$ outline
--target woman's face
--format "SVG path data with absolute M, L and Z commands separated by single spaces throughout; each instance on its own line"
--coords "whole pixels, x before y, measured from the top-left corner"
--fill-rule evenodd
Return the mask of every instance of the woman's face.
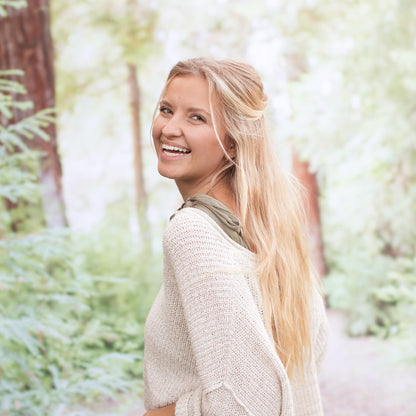
M 185 199 L 196 193 L 206 193 L 211 187 L 211 180 L 215 174 L 224 164 L 225 156 L 216 136 L 209 106 L 209 93 L 207 81 L 201 77 L 190 75 L 188 76 L 177 76 L 171 81 L 160 103 L 159 113 L 155 120 L 152 133 L 158 159 L 158 170 L 161 175 L 175 180 L 180 191 Z M 225 130 L 221 120 L 216 120 L 216 126 L 219 138 L 224 144 Z M 215 112 L 215 99 L 212 104 Z

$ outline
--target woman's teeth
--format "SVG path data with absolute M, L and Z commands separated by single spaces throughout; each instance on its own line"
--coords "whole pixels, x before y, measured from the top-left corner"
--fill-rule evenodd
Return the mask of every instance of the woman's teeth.
M 185 154 L 190 153 L 190 150 L 174 146 L 163 144 L 162 146 L 162 150 L 167 154 L 175 154 L 173 155 L 180 154 Z

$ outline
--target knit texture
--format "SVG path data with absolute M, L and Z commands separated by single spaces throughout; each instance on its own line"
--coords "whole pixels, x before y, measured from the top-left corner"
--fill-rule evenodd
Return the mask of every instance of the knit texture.
M 167 227 L 164 237 L 164 281 L 146 321 L 144 367 L 144 398 L 146 410 L 150 410 L 176 403 L 175 415 L 180 416 L 313 416 L 322 414 L 317 371 L 325 351 L 327 339 L 327 322 L 322 300 L 318 294 L 312 294 L 312 312 L 313 360 L 308 367 L 303 381 L 297 381 L 291 384 L 264 325 L 261 295 L 254 271 L 255 255 L 228 237 L 215 221 L 204 212 L 196 208 L 185 208 L 178 211 Z
M 180 210 L 186 207 L 194 207 L 203 211 L 211 217 L 231 239 L 250 250 L 250 245 L 243 235 L 243 230 L 239 220 L 225 205 L 218 200 L 206 194 L 196 194 L 186 200 L 179 209 Z M 171 218 L 172 219 L 175 214 L 173 214 Z

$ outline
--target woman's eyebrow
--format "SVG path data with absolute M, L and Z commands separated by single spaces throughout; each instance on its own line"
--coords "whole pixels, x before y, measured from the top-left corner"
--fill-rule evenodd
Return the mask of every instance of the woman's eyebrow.
M 163 99 L 161 100 L 160 100 L 159 104 L 162 105 L 171 106 L 171 105 L 167 100 Z

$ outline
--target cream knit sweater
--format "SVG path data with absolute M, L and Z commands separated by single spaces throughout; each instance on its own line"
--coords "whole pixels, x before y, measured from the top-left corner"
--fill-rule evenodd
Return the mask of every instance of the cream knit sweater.
M 176 214 L 167 227 L 164 237 L 164 281 L 146 321 L 145 334 L 144 379 L 145 385 L 144 398 L 146 410 L 151 410 L 176 402 L 175 415 L 180 416 L 309 416 L 322 415 L 322 411 L 317 373 L 327 343 L 327 322 L 322 300 L 318 294 L 313 294 L 312 307 L 313 360 L 307 370 L 304 382 L 289 383 L 288 377 L 262 321 L 262 304 L 260 291 L 253 270 L 255 263 L 255 255 L 235 242 L 205 213 L 195 208 L 184 208 Z

